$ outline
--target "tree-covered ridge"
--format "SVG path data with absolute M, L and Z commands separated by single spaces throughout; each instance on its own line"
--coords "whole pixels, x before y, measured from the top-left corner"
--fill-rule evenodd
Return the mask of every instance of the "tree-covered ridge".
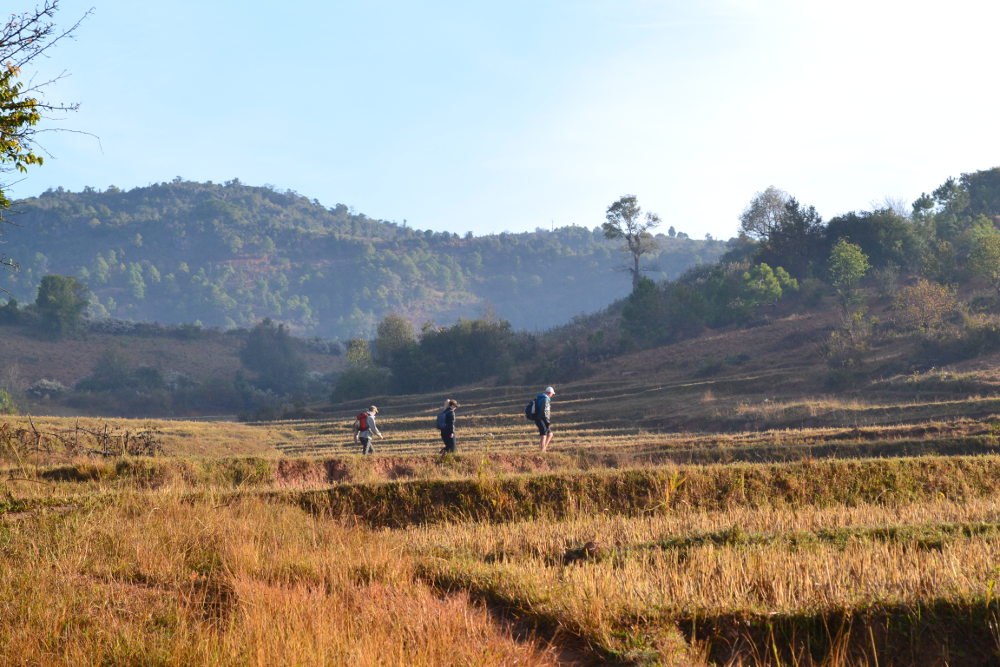
M 413 229 L 401 224 L 371 219 L 340 204 L 329 208 L 295 193 L 244 185 L 236 180 L 221 184 L 172 181 L 126 191 L 113 187 L 76 193 L 56 189 L 16 203 L 11 218 L 19 227 L 7 235 L 6 254 L 18 256 L 22 271 L 3 276 L 3 286 L 22 302 L 32 301 L 42 276 L 52 273 L 73 275 L 92 290 L 95 314 L 168 323 L 199 322 L 209 326 L 248 326 L 267 316 L 286 323 L 299 333 L 341 338 L 374 333 L 375 324 L 388 312 L 400 312 L 413 320 L 446 322 L 492 310 L 517 328 L 540 329 L 559 324 L 580 313 L 595 310 L 628 293 L 629 282 L 620 250 L 597 230 L 575 227 L 479 237 Z M 679 234 L 660 237 L 660 251 L 652 257 L 647 275 L 655 279 L 674 278 L 692 265 L 713 261 L 727 249 L 723 242 L 694 240 Z

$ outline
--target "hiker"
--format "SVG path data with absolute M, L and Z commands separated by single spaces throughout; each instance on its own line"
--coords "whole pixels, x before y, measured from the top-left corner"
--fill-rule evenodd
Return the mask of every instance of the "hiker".
M 550 416 L 550 409 L 551 397 L 556 394 L 552 386 L 548 386 L 534 398 L 534 421 L 538 429 L 540 436 L 540 448 L 542 452 L 545 452 L 553 436 L 551 429 Z
M 437 418 L 436 422 L 437 428 L 439 428 L 444 446 L 439 454 L 456 453 L 455 414 L 455 410 L 459 407 L 459 403 L 453 399 L 449 399 L 444 403 L 444 408 Z
M 375 417 L 378 413 L 378 409 L 375 405 L 371 405 L 368 410 L 357 415 L 354 425 L 354 438 L 355 442 L 360 442 L 362 446 L 362 455 L 374 454 L 374 448 L 371 441 L 373 435 L 377 435 L 381 439 L 385 438 L 378 429 L 375 422 Z

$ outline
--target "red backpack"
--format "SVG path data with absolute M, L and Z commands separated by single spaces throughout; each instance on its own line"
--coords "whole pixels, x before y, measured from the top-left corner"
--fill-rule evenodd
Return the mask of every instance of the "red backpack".
M 368 429 L 367 422 L 369 416 L 367 412 L 363 412 L 358 414 L 356 418 L 356 430 L 359 432 L 365 431 Z

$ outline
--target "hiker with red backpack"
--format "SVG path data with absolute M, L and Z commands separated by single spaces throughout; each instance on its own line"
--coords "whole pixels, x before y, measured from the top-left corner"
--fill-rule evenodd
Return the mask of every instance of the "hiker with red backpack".
M 366 412 L 359 413 L 356 418 L 354 424 L 354 441 L 362 443 L 362 455 L 374 454 L 374 448 L 371 441 L 373 435 L 377 435 L 380 439 L 384 439 L 384 437 L 377 428 L 375 421 L 375 416 L 378 412 L 378 408 L 372 404 Z

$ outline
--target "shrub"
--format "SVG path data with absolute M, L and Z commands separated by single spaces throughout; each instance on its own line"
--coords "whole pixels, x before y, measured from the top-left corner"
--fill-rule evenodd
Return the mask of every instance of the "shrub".
M 45 379 L 40 379 L 28 387 L 25 393 L 32 397 L 46 399 L 59 397 L 68 391 L 68 387 L 55 380 Z
M 15 415 L 19 412 L 18 407 L 9 393 L 4 390 L 0 390 L 0 414 L 9 415 Z
M 847 368 L 857 370 L 863 369 L 865 353 L 869 350 L 875 322 L 872 318 L 865 317 L 865 311 L 858 311 L 851 314 L 844 327 L 832 333 L 826 345 L 824 350 L 828 365 L 832 368 Z
M 921 278 L 911 285 L 899 289 L 894 302 L 896 313 L 894 320 L 900 328 L 927 331 L 940 328 L 948 317 L 957 311 L 959 303 L 952 288 Z
M 982 316 L 966 316 L 957 334 L 938 336 L 934 338 L 928 337 L 921 341 L 920 356 L 930 364 L 943 364 L 972 358 L 1000 350 L 1000 323 L 994 319 Z

